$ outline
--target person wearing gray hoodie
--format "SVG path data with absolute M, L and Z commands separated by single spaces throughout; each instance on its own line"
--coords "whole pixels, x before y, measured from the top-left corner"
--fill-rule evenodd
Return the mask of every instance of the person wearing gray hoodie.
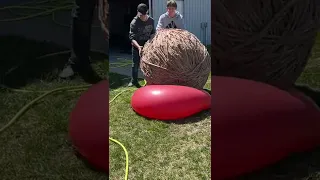
M 176 10 L 177 8 L 177 3 L 173 0 L 169 0 L 167 3 L 167 12 L 163 14 L 159 17 L 159 20 L 157 25 L 156 30 L 167 28 L 171 28 L 184 29 L 183 16 Z

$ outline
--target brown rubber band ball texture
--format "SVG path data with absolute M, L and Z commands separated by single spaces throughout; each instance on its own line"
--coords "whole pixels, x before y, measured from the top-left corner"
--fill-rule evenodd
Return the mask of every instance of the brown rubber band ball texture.
M 278 87 L 284 89 L 290 88 L 296 81 L 302 73 L 308 61 L 318 31 L 320 19 L 319 0 L 219 0 L 214 0 L 212 8 L 212 35 L 213 39 L 212 48 L 212 53 L 213 65 L 212 74 L 215 75 L 236 77 L 264 82 Z
M 179 85 L 193 87 L 202 90 L 207 81 L 211 70 L 211 58 L 206 48 L 195 35 L 185 30 L 177 29 L 160 29 L 144 46 L 141 55 L 141 61 L 140 66 L 148 85 Z

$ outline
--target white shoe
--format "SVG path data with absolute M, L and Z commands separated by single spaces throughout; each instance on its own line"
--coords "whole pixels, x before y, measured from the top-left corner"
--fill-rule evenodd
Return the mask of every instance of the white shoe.
M 61 72 L 60 71 L 59 77 L 62 78 L 68 78 L 74 76 L 75 73 L 74 72 L 71 66 L 72 65 L 67 64 Z

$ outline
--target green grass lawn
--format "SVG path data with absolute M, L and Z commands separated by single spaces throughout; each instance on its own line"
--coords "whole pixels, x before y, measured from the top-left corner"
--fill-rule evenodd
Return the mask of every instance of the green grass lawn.
M 143 117 L 139 116 L 132 110 L 130 105 L 131 97 L 136 88 L 131 88 L 125 87 L 129 80 L 127 77 L 118 75 L 110 72 L 110 84 L 112 84 L 110 94 L 110 99 L 123 92 L 116 100 L 111 103 L 110 108 L 110 137 L 115 138 L 122 142 L 126 147 L 129 152 L 129 179 L 141 179 L 164 180 L 171 179 L 180 180 L 210 179 L 211 163 L 210 157 L 211 135 L 211 120 L 210 113 L 206 111 L 189 118 L 175 122 L 168 122 L 148 120 Z M 124 174 L 124 167 L 125 157 L 121 147 L 111 143 L 110 148 L 110 180 L 117 180 L 123 178 Z M 211 90 L 211 78 L 209 78 L 204 88 Z
M 170 124 L 147 120 L 134 114 L 130 107 L 130 97 L 135 89 L 131 88 L 116 99 L 111 106 L 110 117 L 111 136 L 120 141 L 128 148 L 130 161 L 130 179 L 154 179 L 158 177 L 164 179 L 209 179 L 210 173 L 210 118 L 208 112 L 185 120 L 184 124 Z M 79 180 L 106 179 L 106 175 L 89 170 L 73 153 L 71 146 L 68 141 L 68 116 L 82 92 L 64 92 L 46 98 L 34 106 L 13 125 L 1 134 L 0 143 L 0 168 L 0 180 L 41 179 L 75 179 Z M 40 91 L 54 89 L 60 87 L 86 84 L 79 78 L 69 81 L 57 80 L 57 74 L 68 58 L 68 54 L 63 54 L 39 60 L 35 59 L 45 54 L 66 50 L 53 44 L 32 41 L 17 37 L 0 37 L 1 52 L 3 59 L 1 66 L 1 82 L 8 86 L 20 89 Z M 15 114 L 21 108 L 30 101 L 42 94 L 38 92 L 13 92 L 2 90 L 0 94 L 0 127 L 4 126 Z M 117 145 L 111 143 L 110 155 L 111 165 L 110 175 L 111 179 L 122 179 L 124 175 L 124 153 Z M 111 92 L 110 98 L 126 88 L 128 77 L 110 73 Z M 107 72 L 108 64 L 102 55 L 92 54 L 95 69 L 103 75 Z M 133 127 L 127 123 L 134 123 Z M 207 88 L 211 88 L 208 82 Z
M 85 166 L 80 160 L 76 158 L 68 141 L 68 116 L 75 104 L 81 93 L 82 92 L 66 92 L 49 96 L 34 106 L 14 124 L 0 135 L 0 179 L 3 180 L 96 180 L 103 180 L 108 179 L 106 175 L 92 171 Z M 52 44 L 31 41 L 16 37 L 0 37 L 0 53 L 2 58 L 0 64 L 1 82 L 13 87 L 21 89 L 34 90 L 51 90 L 59 87 L 70 86 L 85 84 L 81 79 L 76 79 L 69 81 L 57 80 L 57 71 L 63 67 L 63 65 L 68 58 L 68 53 L 39 60 L 35 58 L 45 54 L 60 51 L 65 49 Z M 0 90 L 0 127 L 4 126 L 17 112 L 21 108 L 29 102 L 43 93 L 33 93 L 11 92 Z M 105 56 L 93 54 L 94 66 L 101 75 L 106 75 L 108 65 L 107 61 L 103 61 Z M 9 69 L 13 70 L 5 78 L 4 75 Z
M 186 119 L 177 123 L 169 123 L 152 120 L 148 120 L 135 114 L 132 110 L 130 104 L 131 97 L 135 88 L 120 87 L 118 83 L 118 88 L 110 90 L 110 99 L 122 91 L 127 90 L 110 105 L 110 137 L 116 138 L 124 144 L 128 150 L 130 162 L 129 166 L 130 174 L 130 179 L 145 179 L 160 180 L 170 179 L 181 180 L 210 179 L 210 164 L 211 118 L 209 112 L 204 112 L 195 116 Z M 124 154 L 119 146 L 112 144 L 110 146 L 110 179 L 114 180 L 121 179 L 124 174 Z M 115 74 L 111 74 L 110 79 L 110 83 L 114 83 L 121 82 L 122 77 Z M 210 89 L 210 78 L 205 88 Z M 128 81 L 122 81 L 125 86 Z

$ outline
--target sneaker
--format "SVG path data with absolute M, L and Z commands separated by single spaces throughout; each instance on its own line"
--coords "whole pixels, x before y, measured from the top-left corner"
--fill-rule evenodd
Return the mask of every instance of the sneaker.
M 60 72 L 59 77 L 62 78 L 69 78 L 74 76 L 75 75 L 75 71 L 76 71 L 72 66 L 70 60 L 66 63 L 66 64 L 63 70 Z M 91 57 L 89 57 L 89 58 L 89 62 L 91 65 L 92 61 Z
M 66 65 L 59 75 L 59 77 L 64 79 L 71 78 L 76 74 L 74 73 L 78 73 L 84 81 L 90 84 L 95 84 L 103 80 L 94 70 L 89 63 L 88 65 L 82 67 L 78 67 L 78 66 L 73 64 L 67 63 Z
M 75 73 L 70 64 L 69 63 L 65 65 L 64 69 L 60 72 L 59 77 L 62 78 L 69 78 L 75 75 Z
M 91 66 L 92 65 L 87 65 L 87 66 L 80 68 L 79 68 L 78 72 L 79 74 L 85 82 L 92 84 L 95 84 L 103 80 L 94 70 Z
M 133 82 L 130 81 L 128 85 L 126 86 L 130 87 L 133 87 L 134 86 Z
M 137 81 L 130 81 L 128 85 L 128 87 L 133 87 L 134 86 L 138 88 L 142 87 L 141 86 Z

